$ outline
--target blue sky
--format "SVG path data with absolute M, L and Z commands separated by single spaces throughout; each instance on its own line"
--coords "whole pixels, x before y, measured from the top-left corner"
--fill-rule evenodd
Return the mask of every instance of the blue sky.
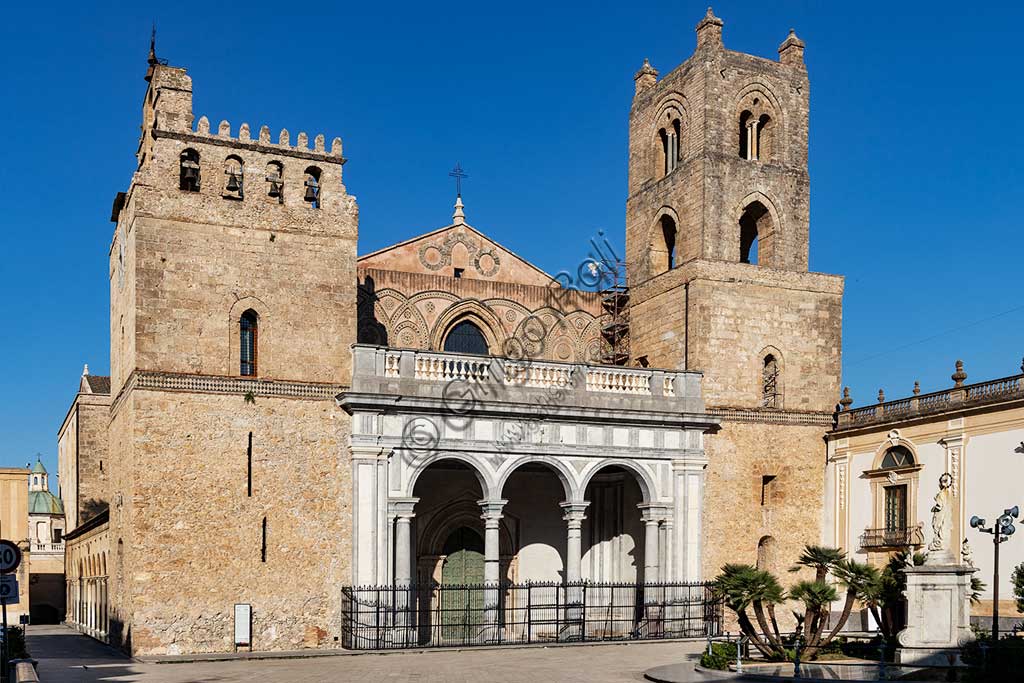
M 359 198 L 361 253 L 448 223 L 454 191 L 447 171 L 459 160 L 471 175 L 464 187 L 468 221 L 550 272 L 575 266 L 599 228 L 622 242 L 626 177 L 627 121 L 635 71 L 646 56 L 663 74 L 689 56 L 706 3 L 676 1 L 637 3 L 318 3 L 314 5 L 270 3 L 111 5 L 76 3 L 12 4 L 0 29 L 0 126 L 6 133 L 1 174 L 7 331 L 0 339 L 1 466 L 21 465 L 41 453 L 52 472 L 56 466 L 56 432 L 74 395 L 83 362 L 97 375 L 109 370 L 106 255 L 113 226 L 107 220 L 115 192 L 125 189 L 134 166 L 150 23 L 158 22 L 158 54 L 191 72 L 196 116 L 240 122 L 344 138 L 346 187 Z M 970 381 L 1014 374 L 1024 356 L 1020 210 L 1022 203 L 1020 50 L 1022 6 L 996 3 L 718 2 L 728 48 L 772 57 L 791 26 L 806 43 L 811 83 L 811 268 L 845 275 L 844 378 L 859 405 L 871 401 L 881 386 L 891 398 L 909 392 L 917 378 L 925 391 L 947 387 L 955 358 L 964 358 Z

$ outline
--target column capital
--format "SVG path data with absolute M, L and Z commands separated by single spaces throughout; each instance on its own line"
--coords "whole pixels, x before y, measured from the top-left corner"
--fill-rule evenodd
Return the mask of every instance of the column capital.
M 673 472 L 690 472 L 703 474 L 706 470 L 708 464 L 708 460 L 706 456 L 694 457 L 673 459 L 671 463 L 671 468 Z
M 564 502 L 558 503 L 564 512 L 563 519 L 571 524 L 574 523 L 580 524 L 585 518 L 586 510 L 590 503 L 589 501 L 583 501 L 579 502 Z
M 349 445 L 349 451 L 353 460 L 376 460 L 390 457 L 391 449 L 376 445 Z
M 407 498 L 390 498 L 388 501 L 388 511 L 390 515 L 399 519 L 411 520 L 415 516 L 414 509 L 415 505 L 419 502 L 419 498 L 415 497 L 409 497 Z
M 641 511 L 641 518 L 643 522 L 650 524 L 664 521 L 670 517 L 670 513 L 667 505 L 656 503 L 641 503 L 636 506 Z
M 496 522 L 501 520 L 503 515 L 502 513 L 504 505 L 509 501 L 505 499 L 501 499 L 485 500 L 478 500 L 482 513 L 481 518 L 488 522 L 492 521 Z

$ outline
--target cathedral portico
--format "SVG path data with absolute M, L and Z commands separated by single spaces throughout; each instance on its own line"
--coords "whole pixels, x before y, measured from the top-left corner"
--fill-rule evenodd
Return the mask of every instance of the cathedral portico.
M 527 361 L 357 345 L 354 350 L 353 388 L 338 396 L 339 405 L 352 415 L 354 537 L 353 550 L 354 584 L 365 585 L 435 582 L 605 581 L 648 582 L 699 579 L 699 558 L 687 556 L 698 549 L 692 542 L 700 527 L 704 434 L 718 425 L 703 412 L 699 373 Z M 455 552 L 462 566 L 449 569 L 446 558 Z

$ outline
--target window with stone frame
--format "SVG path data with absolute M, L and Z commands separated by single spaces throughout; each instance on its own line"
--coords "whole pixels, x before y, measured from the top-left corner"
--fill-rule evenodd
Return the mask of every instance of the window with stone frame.
M 485 336 L 478 326 L 466 319 L 454 325 L 445 338 L 443 346 L 443 351 L 481 355 L 488 355 L 489 351 Z
M 897 445 L 888 449 L 883 457 L 881 464 L 881 469 L 892 469 L 911 466 L 915 464 L 913 455 L 907 447 Z
M 772 408 L 776 408 L 781 407 L 780 374 L 778 362 L 774 355 L 768 354 L 763 358 L 762 379 L 762 386 L 761 407 Z
M 251 309 L 246 311 L 241 315 L 239 324 L 240 336 L 240 376 L 256 376 L 257 372 L 258 315 Z

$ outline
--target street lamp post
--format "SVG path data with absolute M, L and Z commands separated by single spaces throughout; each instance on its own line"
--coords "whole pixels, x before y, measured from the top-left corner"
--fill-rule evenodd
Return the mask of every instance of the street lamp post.
M 986 527 L 986 520 L 977 516 L 971 516 L 970 526 L 984 533 L 993 534 L 994 552 L 993 591 L 993 622 L 992 626 L 993 640 L 993 646 L 998 646 L 999 634 L 999 551 L 1000 544 L 1008 540 L 1016 530 L 1013 522 L 1019 517 L 1019 509 L 1017 505 L 1006 509 L 997 518 L 994 524 L 990 527 Z

